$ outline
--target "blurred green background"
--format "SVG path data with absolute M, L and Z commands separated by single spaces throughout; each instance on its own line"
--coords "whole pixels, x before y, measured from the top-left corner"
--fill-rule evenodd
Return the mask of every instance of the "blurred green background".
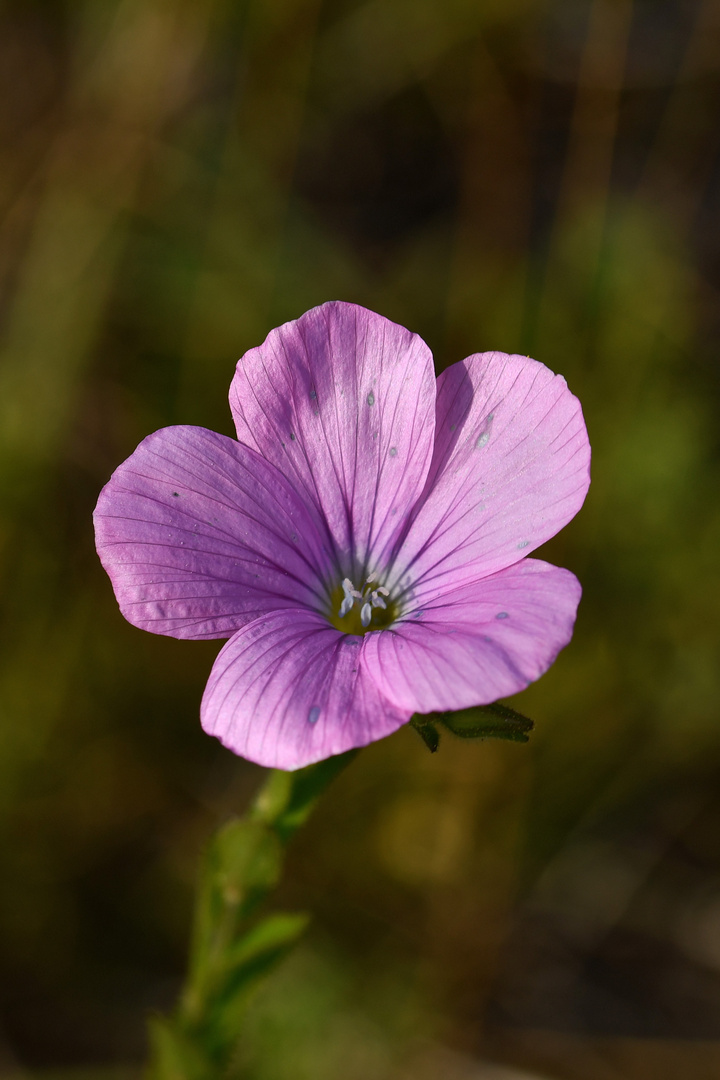
M 280 323 L 329 298 L 359 302 L 422 334 L 441 368 L 474 351 L 528 352 L 562 374 L 582 400 L 594 451 L 593 486 L 582 514 L 540 554 L 577 572 L 585 588 L 575 638 L 546 677 L 512 702 L 538 724 L 529 746 L 445 740 L 433 757 L 409 728 L 367 750 L 335 784 L 293 848 L 280 902 L 314 913 L 307 941 L 258 996 L 246 1024 L 247 1074 L 259 1080 L 455 1080 L 483 1058 L 570 1080 L 720 1076 L 720 366 L 720 8 L 715 0 L 5 0 L 0 6 L 0 546 L 2 617 L 0 759 L 0 1077 L 130 1078 L 144 1056 L 146 1011 L 171 1007 L 182 979 L 198 854 L 217 824 L 246 805 L 262 774 L 201 733 L 198 702 L 219 643 L 184 643 L 144 634 L 124 623 L 94 552 L 90 515 L 101 485 L 147 433 L 166 424 L 191 423 L 232 434 L 226 395 L 236 358 Z

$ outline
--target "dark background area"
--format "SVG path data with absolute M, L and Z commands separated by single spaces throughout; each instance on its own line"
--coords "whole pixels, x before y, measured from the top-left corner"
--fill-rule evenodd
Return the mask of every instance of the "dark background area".
M 336 783 L 294 846 L 279 902 L 314 913 L 307 941 L 259 995 L 246 1022 L 247 1075 L 263 1080 L 431 1080 L 456 1068 L 435 1052 L 507 1062 L 570 1080 L 720 1076 L 720 365 L 720 9 L 714 0 L 5 0 L 0 10 L 0 852 L 0 1077 L 131 1078 L 144 1056 L 146 1011 L 171 1007 L 183 975 L 198 854 L 217 824 L 245 807 L 263 771 L 231 755 L 199 729 L 199 700 L 218 645 L 156 638 L 125 625 L 94 552 L 90 516 L 101 485 L 149 431 L 188 422 L 232 434 L 226 395 L 236 359 L 280 323 L 329 298 L 359 302 L 423 335 L 439 368 L 484 349 L 528 353 L 564 375 L 583 404 L 594 452 L 593 484 L 582 514 L 540 553 L 578 574 L 585 588 L 575 637 L 548 675 L 512 703 L 537 721 L 529 746 L 445 740 L 432 758 L 410 729 L 368 749 Z

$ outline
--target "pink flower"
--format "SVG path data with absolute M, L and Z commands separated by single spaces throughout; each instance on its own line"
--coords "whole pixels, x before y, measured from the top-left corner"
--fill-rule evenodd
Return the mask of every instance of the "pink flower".
M 590 448 L 579 403 L 562 378 L 529 358 L 495 352 L 473 355 L 434 378 L 431 352 L 418 336 L 362 307 L 333 301 L 279 328 L 240 360 L 229 394 L 238 440 L 188 425 L 166 428 L 146 438 L 103 488 L 95 513 L 97 548 L 126 619 L 143 629 L 180 638 L 228 638 L 213 667 L 200 708 L 203 726 L 233 751 L 263 765 L 290 770 L 387 736 L 417 712 L 464 709 L 516 693 L 544 673 L 571 637 L 581 588 L 573 573 L 525 556 L 560 530 L 580 509 L 588 487 Z

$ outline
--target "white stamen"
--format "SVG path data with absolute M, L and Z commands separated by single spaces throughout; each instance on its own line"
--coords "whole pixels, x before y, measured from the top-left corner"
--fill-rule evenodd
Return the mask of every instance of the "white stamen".
M 349 612 L 352 608 L 354 603 L 354 597 L 346 595 L 341 604 L 339 611 L 339 617 L 344 618 Z
M 377 573 L 372 573 L 366 579 L 361 592 L 356 589 L 350 577 L 343 579 L 342 584 L 343 598 L 339 608 L 338 615 L 340 619 L 344 619 L 352 610 L 357 599 L 360 603 L 360 618 L 362 626 L 366 628 L 371 624 L 373 610 L 377 608 L 387 610 L 387 604 L 384 597 L 389 597 L 389 590 L 381 585 L 373 589 L 372 583 L 377 580 Z
M 345 599 L 352 598 L 362 599 L 362 594 L 355 589 L 353 583 L 347 578 L 343 580 L 342 586 Z

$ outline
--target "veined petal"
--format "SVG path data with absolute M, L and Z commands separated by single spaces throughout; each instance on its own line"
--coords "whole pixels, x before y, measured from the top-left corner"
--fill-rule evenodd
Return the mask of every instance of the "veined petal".
M 424 493 L 395 563 L 397 576 L 413 586 L 418 602 L 443 590 L 463 570 L 466 580 L 474 580 L 512 565 L 555 534 L 581 509 L 589 484 L 590 447 L 579 401 L 569 391 L 564 379 L 528 357 L 493 352 L 472 356 L 444 371 L 438 379 L 438 390 L 435 450 Z
M 339 633 L 320 616 L 306 610 L 277 610 L 243 628 L 222 648 L 211 673 L 202 702 L 201 715 L 203 727 L 236 753 L 264 766 L 292 770 L 387 736 L 409 719 L 411 713 L 386 700 L 368 675 L 363 660 L 363 638 Z
M 484 579 L 452 590 L 394 627 L 366 635 L 365 655 L 367 667 L 381 693 L 401 708 L 422 712 L 457 709 L 489 703 L 522 690 L 549 668 L 559 651 L 571 640 L 581 586 L 572 573 L 538 560 L 528 559 Z
M 253 450 L 224 436 L 202 428 L 185 426 L 162 429 L 147 438 L 115 472 L 101 493 L 94 515 L 97 550 L 113 585 L 122 613 L 133 624 L 149 631 L 181 638 L 227 637 L 260 613 L 290 604 L 318 606 L 322 595 L 320 581 L 327 566 L 327 555 L 314 520 L 283 475 Z
M 262 345 L 247 352 L 239 362 L 230 392 L 230 401 L 239 439 L 278 467 L 325 519 L 344 573 L 350 576 L 375 567 L 394 543 L 404 519 L 422 491 L 432 455 L 435 418 L 435 383 L 431 353 L 421 338 L 381 316 L 352 304 L 332 301 L 272 331 Z

